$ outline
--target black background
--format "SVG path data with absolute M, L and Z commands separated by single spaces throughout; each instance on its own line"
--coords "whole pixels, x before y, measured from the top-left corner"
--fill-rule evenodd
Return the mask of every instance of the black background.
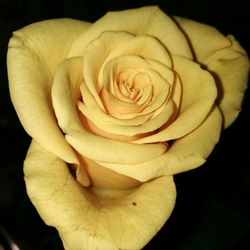
M 4 229 L 17 243 L 22 250 L 43 250 L 48 249 L 59 250 L 63 249 L 60 240 L 55 229 L 46 226 L 27 197 L 24 184 L 22 166 L 30 140 L 20 124 L 13 108 L 9 97 L 6 67 L 6 57 L 7 45 L 11 32 L 35 21 L 58 17 L 70 17 L 90 21 L 95 21 L 110 10 L 118 10 L 149 5 L 158 5 L 168 14 L 181 16 L 196 20 L 215 26 L 224 34 L 233 33 L 250 55 L 249 1 L 240 0 L 214 1 L 204 0 L 132 1 L 90 0 L 67 1 L 43 0 L 36 1 L 28 0 L 0 0 L 0 134 L 0 141 L 1 145 L 0 156 L 0 233 Z M 178 193 L 176 206 L 170 219 L 161 230 L 145 248 L 147 250 L 155 249 L 182 250 L 250 250 L 250 161 L 250 120 L 250 94 L 248 89 L 244 100 L 242 112 L 234 124 L 222 133 L 221 139 L 211 155 L 203 166 L 195 170 L 177 175 L 175 179 Z

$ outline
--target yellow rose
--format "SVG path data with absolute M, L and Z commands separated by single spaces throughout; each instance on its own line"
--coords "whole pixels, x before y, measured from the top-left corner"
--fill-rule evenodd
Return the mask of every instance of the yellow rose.
M 176 193 L 172 175 L 195 168 L 203 164 L 217 142 L 222 128 L 229 126 L 235 119 L 239 112 L 247 81 L 249 66 L 249 61 L 245 51 L 232 36 L 224 36 L 212 27 L 182 18 L 176 17 L 172 19 L 166 15 L 157 7 L 146 7 L 137 9 L 109 13 L 93 24 L 71 19 L 58 19 L 39 22 L 15 31 L 9 43 L 8 58 L 8 72 L 11 97 L 18 115 L 25 129 L 33 139 L 24 164 L 25 180 L 29 197 L 46 223 L 57 228 L 62 239 L 65 249 L 141 249 L 158 232 L 170 215 L 174 206 Z

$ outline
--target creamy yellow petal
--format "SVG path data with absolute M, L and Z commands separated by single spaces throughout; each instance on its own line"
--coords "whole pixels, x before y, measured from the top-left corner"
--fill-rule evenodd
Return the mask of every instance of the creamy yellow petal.
M 217 107 L 214 107 L 211 111 L 206 119 L 202 123 L 199 127 L 187 135 L 175 141 L 169 150 L 168 154 L 162 157 L 162 170 L 166 174 L 174 174 L 182 172 L 198 167 L 205 162 L 208 156 L 209 156 L 220 137 L 222 125 L 222 118 L 221 113 Z M 167 159 L 166 163 L 163 161 Z
M 102 130 L 115 135 L 119 135 L 132 136 L 139 134 L 151 132 L 159 128 L 169 121 L 169 120 L 172 116 L 175 110 L 174 103 L 170 100 L 169 103 L 161 109 L 161 112 L 153 118 L 140 125 L 134 126 L 126 126 L 114 124 L 110 124 L 106 123 L 100 119 L 101 118 L 95 115 L 97 114 L 93 114 L 90 109 L 86 108 L 86 107 L 83 103 L 79 103 L 79 108 L 83 115 L 93 123 L 95 124 L 95 126 Z
M 81 84 L 80 88 L 82 96 L 84 101 L 84 107 L 81 102 L 77 105 L 80 107 L 86 108 L 88 113 L 84 113 L 85 116 L 86 114 L 86 117 L 89 112 L 91 112 L 91 116 L 104 122 L 107 124 L 114 124 L 128 126 L 136 126 L 142 124 L 150 118 L 153 114 L 154 113 L 144 114 L 146 115 L 137 116 L 131 119 L 119 119 L 112 116 L 111 116 L 102 110 L 96 102 L 94 98 L 85 84 Z
M 68 52 L 72 44 L 79 34 L 82 34 L 92 25 L 88 22 L 64 18 L 66 19 L 56 19 L 43 21 L 31 24 L 23 28 L 13 32 L 13 38 L 10 40 L 9 47 L 16 51 L 19 50 L 23 50 L 30 51 L 31 54 L 38 57 L 40 61 L 46 65 L 53 74 L 57 67 L 59 62 L 63 60 Z M 11 50 L 11 54 L 18 53 Z
M 47 225 L 54 226 L 58 231 L 66 250 L 75 249 L 107 249 L 111 250 L 126 249 L 142 249 L 160 229 L 169 217 L 175 204 L 176 192 L 172 176 L 166 176 L 158 178 L 146 183 L 135 189 L 121 192 L 122 191 L 99 189 L 85 189 L 79 185 L 71 175 L 65 163 L 55 156 L 42 149 L 37 143 L 33 142 L 29 150 L 24 166 L 25 179 L 28 195 L 38 211 L 38 212 Z
M 151 80 L 152 89 L 153 95 L 152 100 L 149 104 L 143 105 L 141 110 L 133 112 L 122 113 L 116 112 L 114 116 L 121 119 L 125 119 L 129 116 L 133 116 L 140 112 L 140 114 L 146 114 L 154 111 L 158 109 L 167 99 L 169 95 L 170 89 L 170 83 L 162 77 L 157 71 L 153 69 L 150 65 L 151 60 L 145 60 L 139 56 L 135 55 L 124 55 L 114 59 L 107 64 L 104 70 L 105 71 L 104 76 L 104 85 L 107 86 L 110 81 L 109 75 L 110 76 L 109 72 L 113 72 L 114 71 L 116 75 L 124 69 L 129 68 L 135 68 L 139 73 L 143 73 L 149 76 Z M 171 82 L 173 79 L 173 75 L 169 69 L 166 67 L 164 67 L 168 70 L 164 70 L 168 73 L 164 75 L 169 77 Z M 117 107 L 121 106 L 122 109 L 122 101 L 119 105 L 115 105 L 110 103 L 110 107 L 114 109 Z M 124 106 L 129 105 L 129 104 L 124 103 Z M 130 105 L 133 106 L 133 104 Z
M 84 53 L 84 75 L 86 74 L 85 81 L 94 97 L 99 103 L 99 98 L 96 94 L 96 88 L 98 93 L 102 87 L 104 83 L 103 75 L 103 71 L 107 63 L 113 59 L 125 55 L 134 55 L 142 57 L 145 59 L 153 59 L 158 62 L 171 68 L 172 64 L 171 58 L 166 49 L 161 43 L 154 38 L 149 36 L 134 36 L 129 33 L 118 31 L 120 32 L 112 32 L 104 32 L 88 45 Z M 98 80 L 96 80 L 96 76 L 99 71 Z M 135 64 L 136 63 L 130 60 L 131 63 Z M 136 68 L 140 67 L 136 64 Z M 129 66 L 132 68 L 132 65 Z
M 185 136 L 175 141 L 174 142 L 166 153 L 150 161 L 139 164 L 113 164 L 101 162 L 97 162 L 101 165 L 121 174 L 126 175 L 143 182 L 159 176 L 166 175 L 171 175 L 190 170 L 198 167 L 203 164 L 215 146 L 219 139 L 222 125 L 222 117 L 220 112 L 218 108 L 214 108 L 208 116 L 199 127 L 192 132 Z
M 83 74 L 85 82 L 89 89 L 91 93 L 100 107 L 104 110 L 104 108 L 100 99 L 99 94 L 100 91 L 103 86 L 102 79 L 97 80 L 99 72 L 107 56 L 117 47 L 124 42 L 126 42 L 134 36 L 126 32 L 118 32 L 118 34 L 111 32 L 105 32 L 98 37 L 93 41 L 90 42 L 84 52 L 83 63 Z
M 60 127 L 64 133 L 66 141 L 76 150 L 82 155 L 90 159 L 108 162 L 117 163 L 121 162 L 128 163 L 138 163 L 152 159 L 162 154 L 166 151 L 166 147 L 164 144 L 140 145 L 116 141 L 110 139 L 95 135 L 87 131 L 82 125 L 78 117 L 76 106 L 72 97 L 72 86 L 78 86 L 82 79 L 80 68 L 82 67 L 82 61 L 80 57 L 68 59 L 63 61 L 58 68 L 55 74 L 52 89 L 52 97 L 54 110 Z
M 149 59 L 154 60 L 166 66 L 171 67 L 172 63 L 171 58 L 167 50 L 158 40 L 153 37 L 149 36 L 141 35 L 139 36 L 135 36 L 125 42 L 122 43 L 107 56 L 103 65 L 104 66 L 106 62 L 123 55 L 136 55 L 144 58 L 145 59 Z M 121 32 L 104 32 L 100 37 L 104 36 L 105 35 L 109 36 L 109 39 L 112 40 L 112 43 L 119 37 Z M 102 79 L 102 75 L 99 75 L 99 80 Z
M 155 37 L 163 43 L 171 53 L 184 56 L 192 59 L 192 55 L 188 44 L 184 35 L 171 18 L 170 18 L 157 7 L 155 6 L 150 6 L 141 8 L 122 11 L 113 12 L 109 12 L 103 17 L 93 24 L 92 25 L 86 34 L 83 34 L 74 42 L 68 55 L 68 57 L 83 55 L 86 47 L 89 42 L 95 40 L 103 31 L 123 31 L 131 33 L 137 35 L 149 35 Z
M 139 105 L 131 103 L 129 103 L 121 101 L 115 97 L 104 88 L 103 88 L 100 94 L 102 100 L 107 111 L 109 115 L 116 117 L 118 116 L 119 117 L 123 115 L 128 115 L 132 113 L 139 113 L 146 108 L 142 105 Z
M 123 175 L 120 174 L 102 166 L 101 166 L 94 161 L 87 158 L 81 157 L 80 156 L 81 168 L 87 169 L 86 170 L 91 181 L 91 185 L 98 188 L 119 189 L 128 189 L 136 187 L 142 184 L 141 183 L 141 182 L 127 176 Z
M 184 18 L 178 17 L 174 17 L 175 20 L 183 31 L 187 36 L 187 38 L 191 43 L 192 49 L 194 54 L 194 58 L 198 60 L 198 61 L 202 63 L 203 62 L 213 54 L 219 50 L 231 46 L 231 42 L 224 36 L 215 28 L 211 26 L 204 24 L 191 20 Z
M 173 58 L 176 71 L 179 73 L 182 84 L 182 98 L 181 103 L 180 112 L 176 120 L 158 133 L 149 136 L 141 139 L 135 142 L 142 143 L 148 143 L 171 140 L 179 138 L 189 133 L 201 124 L 213 106 L 214 103 L 217 96 L 217 90 L 216 85 L 212 76 L 210 73 L 200 68 L 200 66 L 192 61 L 183 57 L 175 56 Z
M 117 141 L 126 142 L 130 142 L 134 140 L 137 140 L 147 135 L 148 134 L 138 134 L 134 136 L 126 136 L 107 132 L 102 129 L 99 128 L 93 123 L 85 117 L 79 113 L 80 117 L 82 123 L 85 128 L 86 129 L 92 133 L 96 135 L 102 136 L 103 137 L 110 138 Z
M 80 96 L 80 86 L 83 80 L 82 71 L 82 57 L 74 57 L 76 58 L 67 59 L 62 62 L 55 73 L 51 93 L 52 101 L 56 116 L 60 127 L 64 133 L 67 133 L 68 128 L 75 130 L 81 130 L 81 124 L 78 117 L 76 110 L 76 105 L 79 100 Z
M 7 59 L 9 83 L 11 98 L 20 120 L 27 132 L 40 143 L 43 147 L 57 155 L 68 162 L 76 163 L 77 159 L 69 146 L 65 141 L 63 136 L 58 127 L 51 103 L 50 93 L 52 81 L 52 76 L 57 65 L 60 61 L 64 59 L 74 39 L 81 33 L 85 31 L 89 24 L 84 22 L 68 19 L 55 19 L 36 23 L 25 27 L 15 32 L 9 43 L 8 55 Z
M 164 79 L 170 84 L 172 85 L 174 82 L 175 77 L 175 73 L 172 68 L 165 65 L 158 61 L 149 59 L 146 59 L 147 63 L 149 63 L 149 64 L 152 68 L 153 69 L 160 74 L 160 76 Z
M 210 26 L 183 18 L 175 17 L 176 20 L 187 36 L 189 40 L 197 60 L 213 73 L 220 92 L 218 101 L 224 117 L 224 127 L 228 127 L 236 118 L 241 108 L 242 101 L 247 84 L 249 69 L 249 59 L 245 51 L 235 39 L 233 36 L 224 36 L 214 28 Z
M 162 64 L 153 60 L 147 60 L 152 67 L 160 74 L 160 76 L 166 80 L 170 86 L 171 86 L 169 99 L 170 99 L 174 102 L 175 108 L 175 112 L 177 113 L 180 107 L 180 106 L 182 91 L 181 81 L 179 76 L 176 72 Z M 154 114 L 154 116 L 159 114 L 157 110 Z
M 245 51 L 241 48 L 239 44 L 232 36 L 228 36 L 228 38 L 232 43 L 232 47 L 223 49 L 217 52 L 208 59 L 206 61 L 207 68 L 212 72 L 217 82 L 218 87 L 221 92 L 219 96 L 218 102 L 223 114 L 224 120 L 224 127 L 227 127 L 231 125 L 238 115 L 241 109 L 241 105 L 247 85 L 250 66 L 248 58 Z
M 82 155 L 94 160 L 99 161 L 114 163 L 118 163 L 122 162 L 126 164 L 134 164 L 144 162 L 153 159 L 162 154 L 167 150 L 167 146 L 163 143 L 147 144 L 138 145 L 126 142 L 121 142 L 95 135 L 84 130 L 84 134 L 82 131 L 70 131 L 65 137 L 67 142 L 74 148 Z

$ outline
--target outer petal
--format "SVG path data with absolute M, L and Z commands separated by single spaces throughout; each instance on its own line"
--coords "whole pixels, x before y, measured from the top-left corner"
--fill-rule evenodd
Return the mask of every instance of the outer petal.
M 174 206 L 176 194 L 175 187 L 172 176 L 164 176 L 144 184 L 138 188 L 125 192 L 120 193 L 114 190 L 93 190 L 93 193 L 80 186 L 71 175 L 67 168 L 66 164 L 62 160 L 42 149 L 34 140 L 29 150 L 25 163 L 25 178 L 28 194 L 44 221 L 49 225 L 56 227 L 61 237 L 66 250 L 73 249 L 107 249 L 111 250 L 116 249 L 141 249 L 158 232 L 170 215 Z
M 43 147 L 57 155 L 68 162 L 76 163 L 77 160 L 72 150 L 65 140 L 57 125 L 51 103 L 50 92 L 53 74 L 59 62 L 64 59 L 72 43 L 79 34 L 86 30 L 89 25 L 88 23 L 69 19 L 60 19 L 56 20 L 50 20 L 36 23 L 28 26 L 15 32 L 9 43 L 8 58 L 8 71 L 10 91 L 11 97 L 19 118 L 27 132 L 40 143 Z
M 123 164 L 112 164 L 101 162 L 97 162 L 103 166 L 109 168 L 121 174 L 129 176 L 140 181 L 146 181 L 155 177 L 165 175 L 171 175 L 182 172 L 190 170 L 199 166 L 203 164 L 213 149 L 215 145 L 218 141 L 220 136 L 222 120 L 221 114 L 218 108 L 214 108 L 214 110 L 209 114 L 207 118 L 199 127 L 189 134 L 175 141 L 166 153 L 150 161 L 145 162 L 140 164 L 127 165 Z
M 212 72 L 218 85 L 219 90 L 221 91 L 219 100 L 219 104 L 224 116 L 224 127 L 228 127 L 236 118 L 241 108 L 241 104 L 247 84 L 249 69 L 249 60 L 245 51 L 235 39 L 231 36 L 224 36 L 214 28 L 206 25 L 183 18 L 176 17 L 175 19 L 181 27 L 189 40 L 196 58 L 200 63 L 204 65 L 208 70 Z
M 75 56 L 79 56 L 83 55 L 85 49 L 88 43 L 96 38 L 100 34 L 105 31 L 125 31 L 137 35 L 149 35 L 155 37 L 161 41 L 167 48 L 171 53 L 184 56 L 192 59 L 192 55 L 188 44 L 183 34 L 176 25 L 171 18 L 170 18 L 157 7 L 155 6 L 150 6 L 137 9 L 126 10 L 124 11 L 109 12 L 95 23 L 91 27 L 86 34 L 82 34 L 73 44 L 68 56 L 70 57 Z

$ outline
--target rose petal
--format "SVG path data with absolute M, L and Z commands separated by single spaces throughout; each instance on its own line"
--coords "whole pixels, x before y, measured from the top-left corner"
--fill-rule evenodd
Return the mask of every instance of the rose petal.
M 170 101 L 169 101 L 168 105 L 162 107 L 161 112 L 157 115 L 150 119 L 144 123 L 138 126 L 126 126 L 106 123 L 100 119 L 101 118 L 95 115 L 97 114 L 93 114 L 90 109 L 86 108 L 86 107 L 83 103 L 79 103 L 78 106 L 83 115 L 89 119 L 95 126 L 103 131 L 110 133 L 109 138 L 112 138 L 111 135 L 112 134 L 116 135 L 133 136 L 140 134 L 151 132 L 159 128 L 165 124 L 172 116 L 175 110 L 174 102 Z
M 164 79 L 170 84 L 171 88 L 171 96 L 169 96 L 169 100 L 170 99 L 174 102 L 176 110 L 176 113 L 179 109 L 181 100 L 182 90 L 181 81 L 177 73 L 171 69 L 160 63 L 153 60 L 147 60 L 150 65 L 160 74 L 160 76 Z M 157 112 L 155 112 L 155 115 L 157 115 Z
M 187 36 L 188 41 L 190 41 L 193 49 L 194 56 L 199 62 L 203 62 L 212 55 L 221 49 L 231 46 L 231 42 L 224 36 L 215 28 L 214 27 L 181 17 L 174 17 L 174 19 L 183 31 Z
M 102 87 L 102 82 L 98 81 L 98 75 L 102 65 L 104 62 L 106 57 L 117 47 L 122 43 L 128 41 L 134 36 L 126 32 L 118 32 L 118 34 L 111 32 L 105 32 L 97 38 L 89 43 L 84 53 L 83 60 L 83 74 L 85 82 L 89 89 L 91 93 L 100 107 L 105 110 L 100 99 L 99 93 Z
M 156 110 L 165 103 L 170 92 L 171 83 L 166 80 L 156 71 L 150 66 L 150 60 L 146 60 L 136 55 L 125 55 L 114 59 L 105 65 L 103 77 L 104 77 L 104 86 L 108 86 L 110 82 L 110 72 L 114 72 L 114 74 L 118 74 L 120 72 L 124 69 L 130 68 L 135 68 L 138 72 L 146 74 L 150 77 L 153 91 L 152 103 L 140 106 L 133 103 L 131 104 L 117 101 L 115 105 L 111 98 L 105 98 L 104 102 L 105 102 L 107 110 L 111 111 L 112 115 L 116 117 L 121 119 L 133 117 L 138 114 L 146 114 L 152 112 Z M 173 73 L 166 67 L 166 71 L 165 77 L 169 77 L 172 82 L 174 78 Z M 133 111 L 128 110 L 126 113 L 126 108 L 129 108 L 129 106 L 137 108 Z M 112 111 L 119 108 L 114 114 Z M 125 110 L 122 112 L 120 111 Z M 110 102 L 107 101 L 110 100 Z
M 65 138 L 68 143 L 82 155 L 94 160 L 113 163 L 117 163 L 122 162 L 126 164 L 133 164 L 140 163 L 146 161 L 151 160 L 162 154 L 167 150 L 167 146 L 163 143 L 149 144 L 138 145 L 130 143 L 124 142 L 114 141 L 114 140 L 95 135 L 84 130 L 84 134 L 82 131 L 76 131 L 70 130 L 69 129 L 70 133 L 66 134 Z
M 144 114 L 146 115 L 137 116 L 131 119 L 119 119 L 115 117 L 109 115 L 101 109 L 94 99 L 89 90 L 85 84 L 81 84 L 80 88 L 81 92 L 84 102 L 84 104 L 80 102 L 78 105 L 79 107 L 84 105 L 83 109 L 86 106 L 87 111 L 85 112 L 91 111 L 91 116 L 92 116 L 106 123 L 107 124 L 114 124 L 128 126 L 136 126 L 142 124 L 150 118 L 153 114 L 154 113 Z M 83 114 L 87 116 L 87 112 Z
M 86 30 L 89 24 L 85 22 L 68 19 L 56 19 L 36 23 L 28 26 L 15 32 L 9 43 L 8 57 L 7 58 L 9 83 L 11 98 L 20 120 L 27 132 L 41 144 L 44 148 L 70 163 L 76 163 L 78 162 L 73 151 L 66 142 L 58 127 L 51 103 L 50 92 L 52 81 L 52 76 L 58 63 L 63 60 L 69 48 L 74 40 L 78 35 Z
M 171 68 L 172 67 L 172 63 L 171 58 L 167 50 L 158 40 L 153 37 L 149 36 L 142 35 L 138 36 L 135 36 L 125 42 L 121 43 L 118 47 L 110 52 L 105 60 L 103 64 L 103 66 L 109 61 L 115 58 L 125 55 L 134 55 L 139 56 L 145 59 L 151 59 Z M 105 44 L 108 44 L 105 41 L 106 36 L 110 38 L 107 38 L 113 41 L 117 39 L 117 37 L 119 37 L 121 32 L 103 32 L 97 39 L 102 39 Z M 100 73 L 99 77 L 99 81 L 102 80 L 102 76 Z
M 217 89 L 213 78 L 211 74 L 206 71 L 201 69 L 199 65 L 190 60 L 183 57 L 178 56 L 174 56 L 173 58 L 176 71 L 179 73 L 182 83 L 182 100 L 180 112 L 178 117 L 175 121 L 165 128 L 158 133 L 149 136 L 138 140 L 135 142 L 142 143 L 148 143 L 171 140 L 179 138 L 189 133 L 200 125 L 203 121 L 212 108 L 214 103 L 217 96 Z
M 28 195 L 46 224 L 56 227 L 62 240 L 65 249 L 136 249 L 142 249 L 160 229 L 169 217 L 173 209 L 176 196 L 176 191 L 172 176 L 167 176 L 161 177 L 144 184 L 138 188 L 130 191 L 126 191 L 106 190 L 104 189 L 89 191 L 80 186 L 70 174 L 65 162 L 41 148 L 37 143 L 33 141 L 29 150 L 24 166 L 25 179 Z
M 138 145 L 120 142 L 94 135 L 83 128 L 78 116 L 74 101 L 72 98 L 72 86 L 78 86 L 82 79 L 80 68 L 82 65 L 82 59 L 79 57 L 66 60 L 59 66 L 55 74 L 52 89 L 52 95 L 53 105 L 59 126 L 65 134 L 65 138 L 68 143 L 82 155 L 90 159 L 114 163 L 122 162 L 127 163 L 138 163 L 152 159 L 162 154 L 166 151 L 166 147 L 164 144 Z M 124 152 L 128 152 L 125 155 Z
M 99 109 L 93 97 L 85 84 L 80 85 L 84 103 L 80 102 L 78 106 L 81 111 L 92 123 L 88 123 L 88 126 L 95 132 L 104 136 L 104 133 L 93 128 L 93 123 L 100 129 L 108 133 L 107 138 L 117 138 L 117 136 L 112 137 L 112 133 L 115 135 L 123 135 L 131 137 L 137 134 L 147 133 L 157 129 L 166 123 L 176 110 L 176 103 L 179 106 L 180 88 L 173 86 L 173 90 L 176 92 L 173 96 L 174 104 L 171 100 L 167 104 L 167 97 L 169 92 L 167 89 L 169 84 L 156 72 L 149 69 L 150 63 L 156 68 L 160 69 L 161 74 L 172 82 L 171 84 L 174 85 L 174 73 L 169 69 L 160 63 L 150 60 L 146 61 L 137 56 L 122 56 L 109 62 L 104 69 L 105 73 L 104 84 L 105 88 L 102 90 L 101 95 L 106 108 L 113 116 L 122 117 L 122 115 L 136 112 L 146 113 L 155 112 L 153 119 L 149 119 L 142 124 L 127 123 L 125 128 L 123 123 L 118 123 L 116 122 L 112 123 L 111 119 L 105 119 L 105 114 Z M 155 101 L 148 107 L 146 112 L 141 112 L 145 107 L 141 105 L 137 105 L 136 103 L 129 103 L 121 101 L 108 92 L 106 89 L 110 89 L 109 84 L 114 80 L 109 78 L 109 72 L 118 71 L 114 74 L 118 74 L 123 67 L 127 69 L 129 65 L 132 67 L 140 66 L 137 70 L 143 74 L 148 75 L 155 84 L 151 83 L 154 89 L 154 97 Z M 142 101 L 144 92 L 142 94 L 142 98 L 138 101 Z M 115 70 L 112 70 L 114 66 Z M 145 67 L 147 68 L 140 68 Z
M 68 55 L 68 57 L 77 56 L 83 55 L 86 47 L 89 42 L 95 39 L 103 32 L 108 30 L 111 31 L 125 31 L 137 35 L 147 35 L 155 37 L 163 43 L 172 54 L 182 55 L 188 58 L 193 58 L 188 44 L 184 35 L 173 21 L 172 19 L 171 19 L 156 6 L 150 6 L 137 9 L 132 9 L 123 11 L 109 12 L 103 17 L 93 24 L 91 26 L 87 33 L 82 35 L 74 42 Z
M 83 63 L 83 71 L 84 79 L 91 93 L 100 107 L 104 110 L 99 94 L 103 86 L 103 69 L 108 61 L 123 55 L 136 55 L 145 58 L 153 59 L 158 61 L 168 66 L 172 65 L 171 59 L 168 53 L 164 47 L 155 38 L 146 36 L 141 36 L 135 37 L 130 33 L 118 31 L 114 32 L 107 31 L 102 33 L 94 40 L 89 43 L 84 52 Z M 137 67 L 140 65 L 136 65 L 136 69 Z
M 217 82 L 222 93 L 220 93 L 219 106 L 222 111 L 224 119 L 224 127 L 230 126 L 237 117 L 241 109 L 241 105 L 244 95 L 244 93 L 247 87 L 248 77 L 250 67 L 249 60 L 246 53 L 240 46 L 238 42 L 231 36 L 227 38 L 232 41 L 232 46 L 219 51 L 209 58 L 206 62 L 207 67 L 214 75 Z
M 222 117 L 220 112 L 218 108 L 214 108 L 208 116 L 199 127 L 192 132 L 182 138 L 176 140 L 166 153 L 150 161 L 139 164 L 113 164 L 101 162 L 97 163 L 101 165 L 121 174 L 126 175 L 143 182 L 159 176 L 166 175 L 171 175 L 190 170 L 198 167 L 203 164 L 213 149 L 215 145 L 219 140 L 222 124 Z
M 219 104 L 224 116 L 224 127 L 228 127 L 236 118 L 241 108 L 241 105 L 245 90 L 247 86 L 247 82 L 249 70 L 249 59 L 245 51 L 235 39 L 233 36 L 225 37 L 213 27 L 193 21 L 183 18 L 175 17 L 175 19 L 181 27 L 187 36 L 190 42 L 195 55 L 198 61 L 207 67 L 207 69 L 211 71 L 215 77 L 218 87 L 221 92 L 220 95 Z
M 115 134 L 112 132 L 110 133 L 99 128 L 90 120 L 85 117 L 80 113 L 79 112 L 80 119 L 83 125 L 87 131 L 89 131 L 94 134 L 97 135 L 108 138 L 118 141 L 125 142 L 132 142 L 133 140 L 137 140 L 149 134 L 137 134 L 133 136 L 127 136 L 123 135 Z
M 137 187 L 142 184 L 141 183 L 141 182 L 127 176 L 119 174 L 118 173 L 111 170 L 102 166 L 101 166 L 94 161 L 83 157 L 80 157 L 82 168 L 86 169 L 87 172 L 89 177 L 90 177 L 92 186 L 99 188 L 120 189 L 127 189 Z

